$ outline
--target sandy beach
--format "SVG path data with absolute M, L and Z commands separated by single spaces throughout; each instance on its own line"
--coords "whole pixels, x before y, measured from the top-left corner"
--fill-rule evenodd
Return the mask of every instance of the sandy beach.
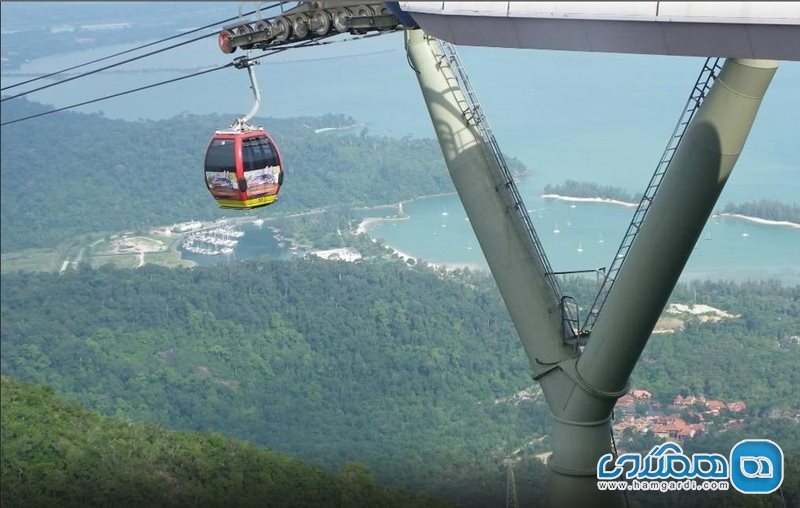
M 563 201 L 578 202 L 585 202 L 609 204 L 633 208 L 638 206 L 638 204 L 634 203 L 611 199 L 598 197 L 590 198 L 578 197 L 564 196 L 556 194 L 542 194 L 541 197 L 545 199 L 554 199 Z
M 411 217 L 406 216 L 404 217 L 368 217 L 363 219 L 359 224 L 354 233 L 356 235 L 364 234 L 368 232 L 369 228 L 376 223 L 398 221 L 407 220 Z
M 760 224 L 787 227 L 795 229 L 800 229 L 800 224 L 788 221 L 778 221 L 759 218 L 740 214 L 730 213 L 722 213 L 718 216 L 726 217 L 730 217 L 751 222 Z
M 442 269 L 449 272 L 461 269 L 480 270 L 485 269 L 478 264 L 468 263 L 441 263 L 425 262 L 426 266 L 436 269 Z M 383 244 L 404 261 L 412 260 L 416 264 L 420 262 L 418 258 L 396 248 L 389 245 Z

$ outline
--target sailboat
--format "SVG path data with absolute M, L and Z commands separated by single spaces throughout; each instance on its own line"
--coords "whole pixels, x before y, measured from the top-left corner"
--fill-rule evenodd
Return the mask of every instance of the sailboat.
M 599 234 L 600 239 L 599 237 L 598 243 L 602 244 L 604 243 L 604 239 L 601 232 Z
M 577 248 L 577 252 L 582 253 L 583 251 L 582 245 L 580 241 L 579 240 L 579 244 Z
M 560 230 L 557 223 L 555 225 L 555 229 L 553 231 L 554 234 L 559 234 L 560 232 Z
M 446 206 L 444 206 L 444 210 L 441 213 L 442 216 L 447 216 L 449 215 L 446 209 Z
M 472 244 L 471 242 L 467 245 L 466 249 L 467 247 L 467 250 L 472 250 L 473 246 L 472 248 Z

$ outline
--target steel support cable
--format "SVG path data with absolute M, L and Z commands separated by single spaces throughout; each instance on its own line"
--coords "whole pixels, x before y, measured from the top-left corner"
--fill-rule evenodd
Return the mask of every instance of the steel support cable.
M 86 101 L 32 115 L 25 117 L 0 123 L 0 127 L 71 109 L 144 90 L 179 81 L 231 67 L 235 66 L 235 62 L 230 62 L 220 66 L 190 74 L 128 90 Z M 337 41 L 323 41 L 319 39 L 312 40 L 286 47 L 277 48 L 261 55 L 248 59 L 255 61 L 291 49 L 306 47 L 327 45 L 339 42 L 347 42 L 364 38 L 370 38 L 383 34 L 377 33 L 364 36 Z M 332 37 L 339 34 L 332 34 L 325 37 Z
M 195 29 L 168 37 L 133 48 L 119 52 L 59 70 L 17 83 L 0 88 L 0 92 L 6 90 L 60 74 L 96 63 L 113 58 L 149 47 L 182 37 L 226 23 L 255 13 L 268 10 L 279 6 L 284 2 L 277 2 L 277 3 L 246 13 L 241 16 L 236 16 L 200 27 Z M 215 34 L 207 34 L 210 36 Z
M 52 83 L 28 90 L 15 95 L 10 96 L 0 99 L 0 102 L 3 102 L 20 97 L 55 86 L 87 76 L 147 57 L 198 41 L 215 34 L 207 34 L 198 37 L 156 50 L 112 64 L 89 71 Z
M 51 110 L 6 122 L 0 123 L 0 127 L 47 115 L 82 106 L 125 95 L 178 81 L 205 74 L 233 66 L 232 62 L 220 66 L 195 73 L 171 79 L 125 91 L 78 103 Z

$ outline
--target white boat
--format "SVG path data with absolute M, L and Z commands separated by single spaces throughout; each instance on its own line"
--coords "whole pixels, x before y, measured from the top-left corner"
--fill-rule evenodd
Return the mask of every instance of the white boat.
M 446 207 L 444 207 L 444 209 L 441 213 L 442 216 L 447 216 L 449 215 L 446 209 Z
M 744 238 L 745 238 L 749 237 L 749 233 L 743 233 L 740 235 Z
M 577 252 L 582 253 L 583 251 L 582 245 L 580 241 L 579 240 L 579 244 L 577 248 Z
M 555 234 L 559 234 L 560 232 L 560 230 L 557 223 L 556 222 L 553 232 Z

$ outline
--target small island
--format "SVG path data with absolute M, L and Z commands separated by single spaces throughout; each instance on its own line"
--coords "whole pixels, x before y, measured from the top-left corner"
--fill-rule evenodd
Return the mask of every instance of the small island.
M 547 199 L 554 199 L 566 201 L 591 202 L 614 204 L 629 207 L 636 207 L 641 198 L 641 194 L 632 194 L 619 187 L 607 185 L 603 185 L 593 182 L 584 182 L 572 180 L 566 180 L 563 184 L 553 185 L 549 184 L 545 185 L 541 197 Z
M 741 203 L 728 203 L 725 207 L 720 215 L 727 217 L 732 217 L 762 224 L 783 226 L 800 229 L 800 205 L 780 202 L 776 200 L 769 200 L 763 199 L 758 201 Z

